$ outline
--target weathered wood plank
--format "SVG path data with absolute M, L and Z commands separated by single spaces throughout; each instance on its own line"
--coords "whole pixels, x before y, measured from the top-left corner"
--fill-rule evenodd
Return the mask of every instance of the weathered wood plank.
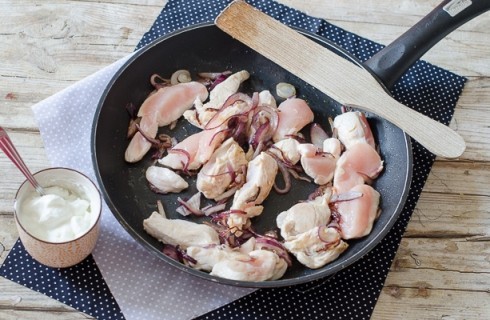
M 4 44 L 5 50 L 0 51 L 0 68 L 2 76 L 16 76 L 20 74 L 47 78 L 51 74 L 55 74 L 57 78 L 69 76 L 68 80 L 75 80 L 80 79 L 115 61 L 119 58 L 133 51 L 135 45 L 147 30 L 160 11 L 158 7 L 133 5 L 129 7 L 123 3 L 77 3 L 75 11 L 73 4 L 65 1 L 56 1 L 52 3 L 43 3 L 37 6 L 28 3 L 14 2 L 10 9 L 13 15 L 8 15 L 3 23 L 3 30 L 9 30 L 0 33 L 0 38 Z
M 489 196 L 490 192 L 488 188 L 488 184 L 490 181 L 490 163 L 486 162 L 469 162 L 438 161 L 434 165 L 424 188 L 424 192 L 430 192 L 456 194 L 476 195 Z
M 373 314 L 372 320 L 381 319 L 428 320 L 438 319 L 449 320 L 488 319 L 490 307 L 490 300 L 487 292 L 471 292 L 452 290 L 444 290 L 430 289 L 422 287 L 418 288 L 387 287 L 388 286 L 383 288 L 382 292 Z
M 464 238 L 490 236 L 490 221 L 488 218 L 490 214 L 490 198 L 487 196 L 477 196 L 453 194 L 423 192 L 405 232 L 405 237 L 443 237 Z
M 471 77 L 467 83 L 460 98 L 452 121 L 450 127 L 457 131 L 465 140 L 467 148 L 460 159 L 475 161 L 489 161 L 490 157 L 490 113 L 487 111 L 490 110 L 490 77 Z
M 5 279 L 0 277 L 0 318 L 4 320 L 11 319 L 93 319 L 93 318 L 53 299 Z
M 394 271 L 402 271 L 407 268 L 428 269 L 446 271 L 452 271 L 464 273 L 486 274 L 487 289 L 490 289 L 490 271 L 488 267 L 490 266 L 490 242 L 486 241 L 469 241 L 465 238 L 459 239 L 415 238 L 404 238 L 401 243 L 392 267 Z M 456 286 L 452 289 L 458 289 Z
M 398 2 L 384 2 L 382 6 L 375 0 L 363 1 L 361 6 L 356 1 L 344 1 L 333 4 L 319 0 L 300 2 L 292 0 L 286 0 L 281 2 L 313 15 L 324 19 L 349 31 L 355 32 L 362 36 L 385 45 L 390 43 L 418 21 L 441 2 L 437 0 L 425 1 L 418 0 Z M 490 43 L 490 38 L 485 35 L 490 27 L 490 18 L 488 14 L 484 14 L 467 23 L 449 35 L 424 55 L 423 59 L 462 75 L 469 76 L 489 75 L 488 68 L 483 67 L 490 65 L 490 57 L 485 53 Z M 464 61 L 464 63 L 454 63 L 454 61 Z
M 456 290 L 476 292 L 486 292 L 489 288 L 490 275 L 488 273 L 484 274 L 473 272 L 463 272 L 433 269 L 415 268 L 401 268 L 398 270 L 391 270 L 385 283 L 385 287 L 415 288 L 415 289 L 420 287 L 441 290 Z

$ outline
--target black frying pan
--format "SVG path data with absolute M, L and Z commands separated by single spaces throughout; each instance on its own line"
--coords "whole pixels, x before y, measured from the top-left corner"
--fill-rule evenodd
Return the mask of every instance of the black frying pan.
M 387 121 L 373 114 L 367 114 L 385 164 L 385 170 L 373 185 L 381 194 L 381 205 L 382 213 L 369 235 L 361 239 L 349 242 L 349 248 L 335 261 L 317 270 L 308 269 L 295 261 L 293 265 L 280 280 L 264 282 L 245 282 L 218 278 L 185 266 L 169 258 L 162 253 L 162 244 L 144 231 L 143 222 L 156 208 L 156 200 L 162 199 L 168 218 L 182 218 L 175 210 L 178 205 L 176 199 L 178 195 L 158 195 L 149 190 L 145 178 L 145 170 L 152 162 L 149 154 L 141 161 L 135 164 L 129 164 L 124 161 L 124 153 L 128 143 L 126 136 L 129 117 L 125 107 L 129 101 L 139 106 L 153 89 L 149 82 L 151 74 L 169 75 L 177 69 L 189 69 L 191 73 L 228 70 L 237 71 L 244 69 L 250 71 L 251 77 L 243 86 L 242 91 L 249 93 L 266 89 L 273 91 L 277 82 L 289 82 L 297 88 L 299 97 L 306 100 L 315 113 L 315 121 L 328 129 L 327 118 L 342 113 L 340 105 L 314 88 L 227 35 L 211 24 L 201 24 L 178 31 L 158 39 L 135 54 L 116 74 L 106 89 L 100 101 L 93 124 L 92 139 L 93 162 L 100 188 L 109 207 L 123 227 L 141 244 L 153 254 L 176 267 L 197 276 L 225 284 L 254 287 L 275 287 L 303 283 L 333 274 L 351 264 L 366 254 L 386 235 L 397 219 L 404 205 L 411 181 L 412 159 L 410 140 L 402 131 Z M 454 5 L 465 1 L 446 1 L 410 30 L 371 59 L 363 64 L 346 52 L 322 38 L 301 30 L 297 31 L 354 63 L 371 71 L 385 88 L 390 88 L 406 70 L 411 65 L 433 45 L 456 27 L 490 8 L 490 0 L 473 0 L 473 4 L 452 18 L 443 8 L 447 3 Z M 262 233 L 276 228 L 275 217 L 281 212 L 304 199 L 315 189 L 313 185 L 299 181 L 287 195 L 278 195 L 273 191 L 264 203 L 265 209 L 261 216 L 254 218 L 253 224 L 257 231 Z M 180 140 L 198 130 L 180 119 L 176 129 L 170 131 L 162 127 L 160 131 L 168 133 Z M 197 191 L 192 187 L 180 197 L 188 197 Z M 194 218 L 199 222 L 203 218 Z

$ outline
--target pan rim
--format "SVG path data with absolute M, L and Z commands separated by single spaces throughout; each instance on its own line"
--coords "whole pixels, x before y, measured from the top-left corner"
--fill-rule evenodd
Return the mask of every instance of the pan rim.
M 92 162 L 99 187 L 108 207 L 118 222 L 131 236 L 135 241 L 155 256 L 180 270 L 209 281 L 238 287 L 261 288 L 271 288 L 302 284 L 331 276 L 356 262 L 368 253 L 385 238 L 398 219 L 406 203 L 410 188 L 412 177 L 413 156 L 411 140 L 407 134 L 403 132 L 406 155 L 406 166 L 407 172 L 401 197 L 397 204 L 395 209 L 388 222 L 384 224 L 379 233 L 358 252 L 344 261 L 344 263 L 328 268 L 313 274 L 292 278 L 258 282 L 246 281 L 239 281 L 216 277 L 202 271 L 191 268 L 164 255 L 139 235 L 125 219 L 108 194 L 100 171 L 96 147 L 98 120 L 105 101 L 113 86 L 124 71 L 142 55 L 147 51 L 171 38 L 196 29 L 216 27 L 212 21 L 189 26 L 172 32 L 156 39 L 147 45 L 137 50 L 118 70 L 110 80 L 99 100 L 92 125 L 91 140 Z M 347 59 L 361 67 L 369 71 L 363 64 L 350 53 L 328 40 L 318 35 L 305 30 L 293 27 L 296 31 L 317 41 L 331 50 L 337 51 Z M 385 90 L 389 92 L 374 74 L 373 75 Z

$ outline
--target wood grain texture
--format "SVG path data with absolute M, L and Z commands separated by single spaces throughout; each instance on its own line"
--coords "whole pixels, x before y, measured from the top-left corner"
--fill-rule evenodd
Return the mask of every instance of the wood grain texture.
M 461 136 L 451 129 L 405 106 L 386 93 L 375 78 L 365 69 L 361 68 L 342 58 L 330 50 L 308 39 L 291 29 L 256 9 L 242 0 L 236 0 L 217 17 L 215 22 L 219 28 L 300 78 L 343 105 L 361 108 L 366 111 L 375 113 L 391 122 L 403 130 L 434 154 L 448 158 L 457 158 L 465 151 L 465 143 Z
M 490 233 L 490 88 L 490 14 L 487 13 L 463 26 L 438 44 L 424 56 L 425 60 L 466 77 L 468 81 L 460 98 L 451 125 L 466 141 L 467 149 L 458 161 L 437 160 L 410 222 L 373 314 L 373 319 L 490 319 L 489 245 Z M 35 171 L 49 166 L 35 120 L 30 109 L 32 105 L 124 56 L 132 51 L 141 37 L 148 29 L 166 2 L 162 0 L 91 0 L 69 1 L 56 0 L 34 1 L 0 0 L 0 125 L 6 128 L 30 168 Z M 366 0 L 324 1 L 279 0 L 283 3 L 380 43 L 387 44 L 401 34 L 440 2 L 436 0 Z M 90 317 L 47 297 L 0 277 L 0 319 L 86 319 Z M 4 155 L 0 155 L 0 171 L 3 178 L 0 183 L 0 263 L 2 263 L 17 239 L 12 213 L 13 196 L 24 178 Z

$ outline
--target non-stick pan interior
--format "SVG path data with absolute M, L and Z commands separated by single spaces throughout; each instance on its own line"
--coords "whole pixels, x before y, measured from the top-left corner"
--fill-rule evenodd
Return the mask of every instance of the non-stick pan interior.
M 209 24 L 189 28 L 158 40 L 138 52 L 115 76 L 100 101 L 94 123 L 92 141 L 94 166 L 101 189 L 110 208 L 123 227 L 140 243 L 151 252 L 171 264 L 195 275 L 223 283 L 242 286 L 271 287 L 302 283 L 332 274 L 352 263 L 367 253 L 386 235 L 401 211 L 407 194 L 411 176 L 411 148 L 406 135 L 399 129 L 387 121 L 369 113 L 368 118 L 380 147 L 380 151 L 385 164 L 385 170 L 373 186 L 381 193 L 382 212 L 370 235 L 359 240 L 349 242 L 350 246 L 337 260 L 320 269 L 310 270 L 296 262 L 280 280 L 260 283 L 240 282 L 212 277 L 206 273 L 189 268 L 168 258 L 161 253 L 162 245 L 143 230 L 143 220 L 156 210 L 156 201 L 160 199 L 169 218 L 182 218 L 175 210 L 177 206 L 176 196 L 187 197 L 197 191 L 194 187 L 179 195 L 157 195 L 148 188 L 144 173 L 152 161 L 149 154 L 139 163 L 129 164 L 124 161 L 124 153 L 128 143 L 126 136 L 129 118 L 125 107 L 129 102 L 139 106 L 153 88 L 148 81 L 154 72 L 168 78 L 177 69 L 189 69 L 194 76 L 197 72 L 212 72 L 230 70 L 234 72 L 244 69 L 250 72 L 251 77 L 244 85 L 242 91 L 249 93 L 269 89 L 274 95 L 277 82 L 292 83 L 297 89 L 298 97 L 305 99 L 315 112 L 315 121 L 329 131 L 328 118 L 341 113 L 341 106 L 311 86 L 227 35 L 214 26 Z M 264 202 L 265 210 L 261 216 L 254 219 L 253 225 L 260 232 L 276 229 L 275 217 L 282 211 L 287 209 L 300 200 L 304 200 L 316 187 L 305 182 L 295 181 L 293 188 L 287 195 L 279 195 L 272 191 L 268 199 Z M 161 129 L 180 140 L 199 130 L 180 119 L 175 130 Z M 313 35 L 307 35 L 312 39 L 334 50 L 331 44 Z M 346 54 L 338 50 L 339 54 L 355 62 Z

